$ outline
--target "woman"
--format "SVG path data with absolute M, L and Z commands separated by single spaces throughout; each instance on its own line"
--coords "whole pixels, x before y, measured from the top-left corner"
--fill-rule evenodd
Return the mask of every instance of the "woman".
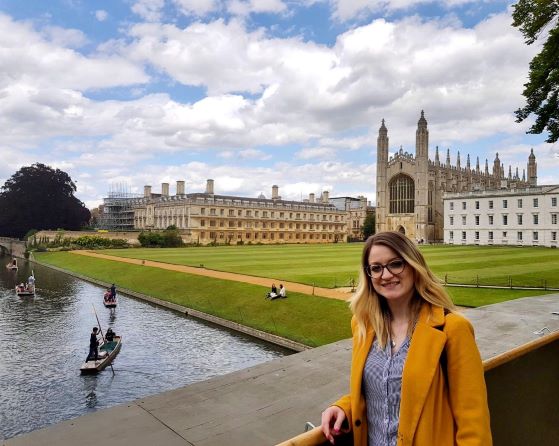
M 426 264 L 422 255 L 410 240 L 398 232 L 382 232 L 370 237 L 364 246 L 359 287 L 351 300 L 353 344 L 349 395 L 344 396 L 322 413 L 322 432 L 332 444 L 341 433 L 352 432 L 354 446 L 401 446 L 405 445 L 426 446 L 480 445 L 487 446 L 492 444 L 485 384 L 482 363 L 475 341 L 472 326 L 466 319 L 455 313 L 453 303 Z

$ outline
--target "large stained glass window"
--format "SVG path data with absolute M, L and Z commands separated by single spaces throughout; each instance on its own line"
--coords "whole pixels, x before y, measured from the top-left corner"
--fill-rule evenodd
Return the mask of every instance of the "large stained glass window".
M 399 174 L 391 180 L 389 184 L 390 198 L 390 214 L 413 213 L 414 211 L 414 203 L 415 187 L 413 179 L 408 176 L 403 174 Z

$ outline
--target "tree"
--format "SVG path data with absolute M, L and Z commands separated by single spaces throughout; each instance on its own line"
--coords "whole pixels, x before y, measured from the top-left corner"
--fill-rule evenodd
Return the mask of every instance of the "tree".
M 39 162 L 31 166 L 22 168 L 9 179 L 0 190 L 0 235 L 21 238 L 31 229 L 57 229 L 78 230 L 90 220 L 90 213 L 83 203 L 74 196 L 76 186 L 68 174 L 58 169 L 54 169 Z
M 367 213 L 364 223 L 362 227 L 362 232 L 365 239 L 374 234 L 375 234 L 376 216 L 374 212 L 369 212 L 371 213 Z
M 530 45 L 537 41 L 548 28 L 547 39 L 543 45 L 541 51 L 534 57 L 530 63 L 529 82 L 525 84 L 523 95 L 526 99 L 526 105 L 515 112 L 518 122 L 522 122 L 532 114 L 536 115 L 536 120 L 527 133 L 540 134 L 545 130 L 549 131 L 549 136 L 546 142 L 553 143 L 559 139 L 559 0 L 520 0 L 514 5 L 513 20 L 513 26 L 519 28 L 524 36 L 526 43 Z

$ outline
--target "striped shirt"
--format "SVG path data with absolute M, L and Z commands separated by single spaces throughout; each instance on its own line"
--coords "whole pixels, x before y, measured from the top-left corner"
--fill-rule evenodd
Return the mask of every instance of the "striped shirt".
M 367 409 L 368 437 L 368 446 L 395 446 L 397 442 L 401 393 L 402 374 L 410 343 L 409 337 L 404 342 L 396 353 L 392 356 L 390 342 L 388 342 L 384 350 L 379 349 L 376 338 L 368 354 L 363 373 L 363 387 Z

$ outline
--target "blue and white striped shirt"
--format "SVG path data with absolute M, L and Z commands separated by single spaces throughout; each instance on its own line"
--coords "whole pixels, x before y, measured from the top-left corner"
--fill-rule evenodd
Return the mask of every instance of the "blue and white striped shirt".
M 368 446 L 395 446 L 397 442 L 401 393 L 402 374 L 411 339 L 407 338 L 396 353 L 392 356 L 390 342 L 388 342 L 384 350 L 379 349 L 376 338 L 368 354 L 363 373 L 363 387 L 367 409 L 368 437 Z

